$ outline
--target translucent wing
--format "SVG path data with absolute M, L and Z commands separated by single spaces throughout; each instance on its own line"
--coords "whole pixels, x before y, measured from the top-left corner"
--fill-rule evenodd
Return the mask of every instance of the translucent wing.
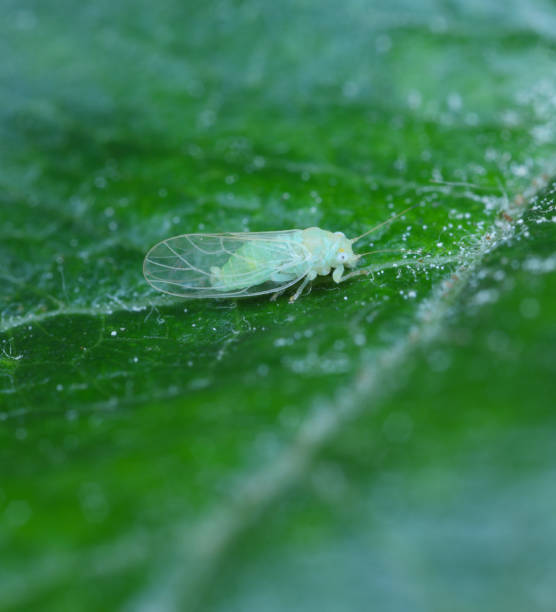
M 289 230 L 278 232 L 203 234 L 186 234 L 167 239 L 152 247 L 144 259 L 143 270 L 146 280 L 156 289 L 165 293 L 186 298 L 212 298 L 245 297 L 280 291 L 294 284 L 308 273 L 310 266 L 310 253 L 301 241 L 301 230 Z

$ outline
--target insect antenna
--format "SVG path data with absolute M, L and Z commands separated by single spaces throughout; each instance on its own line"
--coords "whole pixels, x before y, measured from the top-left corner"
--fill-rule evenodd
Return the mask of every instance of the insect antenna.
M 370 229 L 359 236 L 350 240 L 352 244 L 356 242 L 362 238 L 371 233 L 375 231 L 381 227 L 388 224 L 392 222 L 414 208 L 420 205 L 418 204 L 414 204 L 393 216 Z
M 401 249 L 378 249 L 380 250 L 375 250 L 358 254 L 357 255 L 358 258 L 360 258 L 371 254 L 389 252 L 409 254 L 417 254 L 417 255 L 421 254 L 421 251 L 416 251 Z

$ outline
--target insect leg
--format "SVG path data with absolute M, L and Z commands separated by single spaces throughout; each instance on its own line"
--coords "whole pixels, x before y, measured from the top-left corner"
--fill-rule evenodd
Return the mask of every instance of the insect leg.
M 271 295 L 270 300 L 274 302 L 279 297 L 286 291 L 286 289 L 282 289 L 277 291 Z
M 332 276 L 333 280 L 337 283 L 341 282 L 344 272 L 344 266 L 340 265 L 335 268 L 333 273 Z
M 270 276 L 270 280 L 277 283 L 281 283 L 289 281 L 295 279 L 295 274 L 293 277 L 291 273 L 278 271 L 274 272 Z M 278 297 L 284 293 L 286 289 L 280 290 L 280 289 L 273 293 L 270 298 L 270 301 L 275 301 Z
M 338 283 L 343 282 L 354 277 L 360 276 L 362 275 L 367 276 L 371 274 L 371 270 L 361 269 L 360 270 L 356 270 L 345 275 L 340 277 L 337 281 Z
M 289 299 L 289 303 L 292 303 L 296 301 L 302 293 L 308 283 L 316 278 L 317 273 L 312 271 L 307 274 L 302 282 L 293 295 Z

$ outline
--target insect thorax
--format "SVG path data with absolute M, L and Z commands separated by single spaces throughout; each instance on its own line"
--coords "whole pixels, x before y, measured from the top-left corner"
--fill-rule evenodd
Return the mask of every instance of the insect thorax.
M 303 244 L 311 254 L 314 262 L 331 265 L 335 257 L 339 244 L 340 237 L 332 232 L 315 227 L 311 227 L 303 230 Z

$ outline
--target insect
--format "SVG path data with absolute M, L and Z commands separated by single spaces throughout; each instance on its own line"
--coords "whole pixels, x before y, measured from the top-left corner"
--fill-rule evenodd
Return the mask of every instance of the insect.
M 369 273 L 363 269 L 355 269 L 361 257 L 378 251 L 358 254 L 353 252 L 353 244 L 365 236 L 406 213 L 412 206 L 353 239 L 349 239 L 341 232 L 332 232 L 315 227 L 280 231 L 208 234 L 185 234 L 166 239 L 151 248 L 144 259 L 143 272 L 146 279 L 155 289 L 171 295 L 187 298 L 238 298 L 270 294 L 273 301 L 290 287 L 301 281 L 295 292 L 288 301 L 294 302 L 303 292 L 307 285 L 319 275 L 328 275 L 331 271 L 334 282 L 340 283 L 355 276 Z

